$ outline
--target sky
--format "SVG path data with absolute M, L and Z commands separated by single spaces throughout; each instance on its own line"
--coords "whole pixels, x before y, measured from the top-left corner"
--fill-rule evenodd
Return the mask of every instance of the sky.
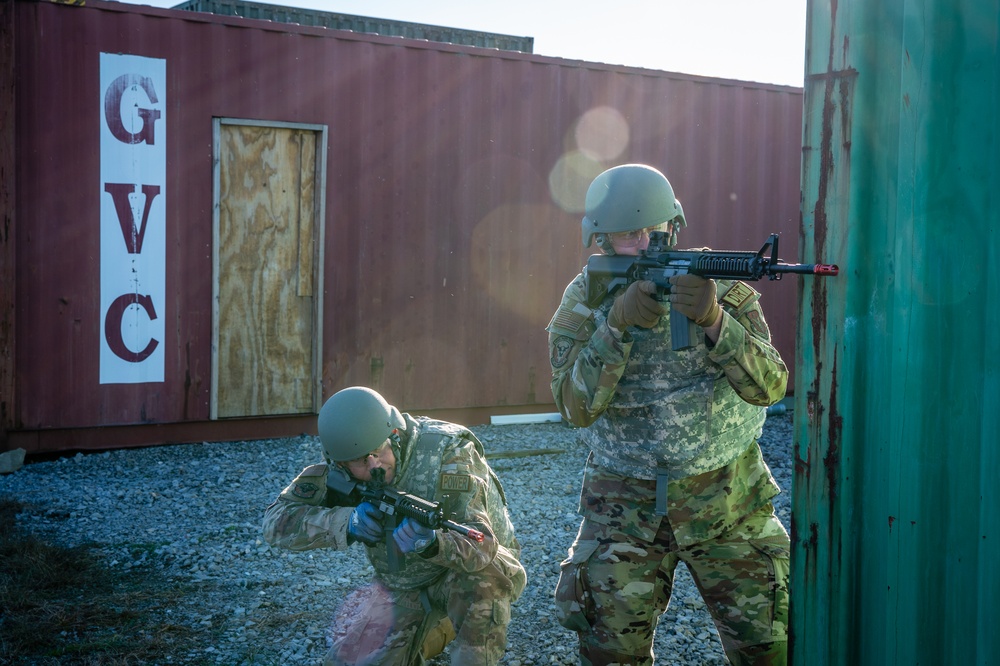
M 803 81 L 805 44 L 806 0 L 616 0 L 601 2 L 590 0 L 420 0 L 285 0 L 274 4 L 363 16 L 391 19 L 533 38 L 535 54 L 691 74 L 802 87 Z M 124 0 L 128 3 L 167 8 L 180 4 L 183 0 Z

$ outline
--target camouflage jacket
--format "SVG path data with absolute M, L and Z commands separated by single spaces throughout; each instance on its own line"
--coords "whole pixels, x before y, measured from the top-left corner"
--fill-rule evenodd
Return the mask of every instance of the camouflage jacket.
M 403 414 L 407 427 L 400 445 L 395 478 L 392 487 L 440 503 L 450 519 L 482 531 L 487 537 L 482 544 L 450 531 L 437 530 L 438 552 L 427 559 L 412 553 L 405 556 L 403 571 L 389 573 L 386 546 L 365 547 L 366 553 L 380 579 L 391 589 L 410 590 L 422 588 L 441 578 L 448 569 L 471 572 L 482 571 L 492 564 L 510 580 L 499 584 L 513 587 L 515 600 L 525 586 L 525 572 L 519 561 L 520 549 L 508 512 L 502 486 L 485 459 L 482 445 L 472 432 L 456 424 Z M 327 464 L 317 464 L 304 469 L 266 510 L 263 525 L 265 539 L 273 545 L 293 550 L 320 548 L 344 549 L 348 547 L 347 527 L 354 505 L 339 506 L 347 499 L 326 488 Z
M 653 329 L 632 327 L 618 340 L 605 321 L 615 297 L 607 296 L 592 307 L 587 304 L 586 268 L 566 289 L 560 305 L 548 326 L 553 396 L 562 415 L 575 425 L 586 428 L 581 434 L 593 452 L 593 463 L 625 477 L 650 480 L 665 471 L 672 481 L 729 466 L 759 436 L 765 416 L 764 407 L 784 397 L 788 372 L 776 349 L 770 343 L 770 334 L 758 302 L 759 294 L 744 282 L 717 281 L 723 315 L 719 339 L 713 345 L 698 327 L 694 346 L 686 350 L 672 351 L 670 339 L 670 317 L 665 315 Z

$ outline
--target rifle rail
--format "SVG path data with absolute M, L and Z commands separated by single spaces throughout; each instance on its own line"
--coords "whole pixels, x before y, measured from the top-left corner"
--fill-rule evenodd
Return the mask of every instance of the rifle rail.
M 689 273 L 705 278 L 757 281 L 766 276 L 771 280 L 778 280 L 786 273 L 826 276 L 837 276 L 840 268 L 834 264 L 792 264 L 781 262 L 778 257 L 778 234 L 772 234 L 758 251 L 672 250 L 669 245 L 669 235 L 664 232 L 652 232 L 648 247 L 636 256 L 609 255 L 592 255 L 588 262 L 587 304 L 594 308 L 608 294 L 612 294 L 636 280 L 651 280 L 657 286 L 659 298 L 670 292 L 670 277 Z M 671 308 L 670 320 L 672 348 L 678 350 L 690 347 L 694 324 L 677 311 Z

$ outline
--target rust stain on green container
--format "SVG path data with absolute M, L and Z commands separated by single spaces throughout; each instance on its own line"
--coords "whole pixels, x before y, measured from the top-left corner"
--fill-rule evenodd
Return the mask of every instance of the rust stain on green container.
M 804 280 L 801 291 L 795 406 L 796 466 L 793 492 L 791 653 L 794 664 L 904 665 L 1000 664 L 1000 574 L 995 545 L 1000 537 L 1000 426 L 1000 372 L 997 349 L 1000 344 L 1000 66 L 1000 0 L 832 1 L 809 3 L 803 134 L 802 259 L 839 263 L 842 274 L 835 280 Z

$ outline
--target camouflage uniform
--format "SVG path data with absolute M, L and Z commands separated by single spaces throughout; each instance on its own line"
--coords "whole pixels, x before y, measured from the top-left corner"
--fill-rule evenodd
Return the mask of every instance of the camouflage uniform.
M 614 297 L 588 306 L 586 268 L 567 288 L 548 329 L 553 393 L 562 416 L 581 429 L 582 439 L 590 446 L 579 510 L 584 518 L 554 591 L 562 625 L 579 632 L 581 664 L 652 664 L 653 635 L 658 617 L 668 606 L 676 564 L 686 563 L 716 623 L 728 658 L 734 664 L 785 664 L 789 537 L 773 512 L 771 498 L 779 492 L 757 444 L 766 414 L 764 406 L 781 400 L 786 390 L 787 369 L 771 342 L 755 290 L 743 282 L 717 281 L 723 317 L 718 341 L 713 345 L 699 328 L 692 349 L 672 351 L 668 315 L 651 329 L 631 328 L 618 339 L 605 322 Z
M 485 460 L 482 444 L 469 430 L 454 424 L 403 414 L 407 429 L 396 452 L 397 464 L 394 488 L 441 503 L 447 515 L 455 521 L 482 531 L 487 538 L 480 544 L 454 532 L 437 530 L 437 550 L 430 557 L 407 553 L 402 571 L 389 572 L 385 545 L 364 548 L 375 571 L 375 584 L 360 611 L 335 625 L 335 639 L 324 663 L 406 665 L 424 663 L 419 653 L 425 637 L 445 614 L 449 617 L 457 636 L 450 655 L 454 664 L 496 664 L 505 650 L 511 603 L 517 599 L 525 587 L 526 573 L 518 560 L 520 552 L 499 480 Z M 264 536 L 270 544 L 297 551 L 318 548 L 348 548 L 347 526 L 354 506 L 337 506 L 338 496 L 326 488 L 327 463 L 307 467 L 264 513 Z

